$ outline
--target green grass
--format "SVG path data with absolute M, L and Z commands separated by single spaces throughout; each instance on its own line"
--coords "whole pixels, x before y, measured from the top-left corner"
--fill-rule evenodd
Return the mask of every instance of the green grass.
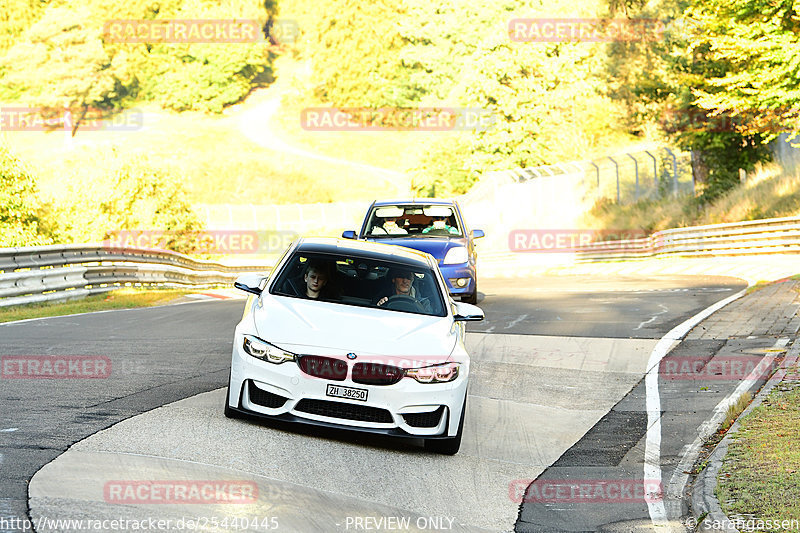
M 800 434 L 800 381 L 784 381 L 770 393 L 763 403 L 741 420 L 741 427 L 732 440 L 719 475 L 716 493 L 725 512 L 731 517 L 737 516 L 776 520 L 793 519 L 800 520 L 800 449 L 797 445 L 797 439 Z M 765 531 L 781 531 L 781 529 L 765 529 Z M 800 378 L 795 368 L 795 380 Z
M 125 288 L 102 294 L 92 295 L 80 300 L 64 302 L 33 304 L 0 309 L 0 323 L 33 318 L 59 316 L 105 310 L 155 306 L 169 303 L 193 291 L 174 289 L 154 289 L 140 290 L 129 288 Z

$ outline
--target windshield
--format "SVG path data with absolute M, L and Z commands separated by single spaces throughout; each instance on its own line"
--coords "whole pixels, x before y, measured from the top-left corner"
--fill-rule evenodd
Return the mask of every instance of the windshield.
M 298 251 L 285 264 L 270 291 L 270 294 L 305 299 L 314 299 L 342 304 L 435 316 L 446 316 L 443 297 L 433 271 L 427 268 L 371 259 L 328 254 L 309 254 Z
M 440 205 L 398 205 L 374 207 L 369 216 L 365 236 L 385 238 L 402 237 L 463 237 L 463 232 L 453 207 Z

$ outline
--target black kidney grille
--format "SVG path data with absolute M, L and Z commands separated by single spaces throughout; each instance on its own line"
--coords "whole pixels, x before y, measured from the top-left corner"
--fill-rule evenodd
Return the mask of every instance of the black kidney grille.
M 303 355 L 298 358 L 298 364 L 300 368 L 304 373 L 318 378 L 337 381 L 342 381 L 347 377 L 348 367 L 345 361 L 333 358 L 313 355 Z
M 352 381 L 359 384 L 376 385 L 389 385 L 397 383 L 404 377 L 405 373 L 404 369 L 395 366 L 376 363 L 357 363 L 353 366 Z
M 249 388 L 248 392 L 250 401 L 258 405 L 269 408 L 278 408 L 286 404 L 287 398 L 281 396 L 261 389 L 254 385 L 253 381 L 249 381 Z
M 377 423 L 393 423 L 393 419 L 391 415 L 387 410 L 368 406 L 321 400 L 311 399 L 303 399 L 296 405 L 295 410 L 316 415 L 334 418 Z
M 408 425 L 413 427 L 426 428 L 436 427 L 439 423 L 444 412 L 444 406 L 443 406 L 432 412 L 420 413 L 404 414 L 402 415 Z

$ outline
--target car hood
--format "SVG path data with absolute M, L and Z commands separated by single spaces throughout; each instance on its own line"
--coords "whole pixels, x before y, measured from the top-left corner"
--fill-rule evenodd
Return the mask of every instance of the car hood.
M 466 239 L 462 237 L 453 238 L 443 237 L 434 237 L 419 237 L 409 238 L 395 237 L 379 239 L 374 239 L 370 238 L 371 241 L 401 246 L 414 249 L 431 254 L 441 263 L 449 249 L 454 247 L 466 245 Z
M 458 338 L 457 330 L 451 318 L 430 316 L 287 297 L 267 295 L 263 300 L 263 307 L 256 308 L 254 316 L 255 326 L 259 337 L 281 348 L 298 354 L 341 355 L 353 352 L 359 355 L 409 357 L 429 357 L 445 360 L 452 353 Z

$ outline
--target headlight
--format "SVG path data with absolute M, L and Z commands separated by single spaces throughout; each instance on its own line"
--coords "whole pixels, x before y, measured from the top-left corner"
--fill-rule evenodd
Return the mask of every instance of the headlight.
M 243 350 L 253 357 L 276 364 L 280 364 L 289 361 L 295 361 L 295 354 L 282 350 L 252 335 L 244 335 Z
M 455 380 L 458 376 L 460 363 L 445 363 L 445 364 L 413 369 L 406 369 L 405 374 L 410 377 L 421 383 L 442 383 Z
M 443 264 L 460 264 L 468 262 L 468 253 L 466 247 L 460 246 L 449 249 L 443 261 Z

